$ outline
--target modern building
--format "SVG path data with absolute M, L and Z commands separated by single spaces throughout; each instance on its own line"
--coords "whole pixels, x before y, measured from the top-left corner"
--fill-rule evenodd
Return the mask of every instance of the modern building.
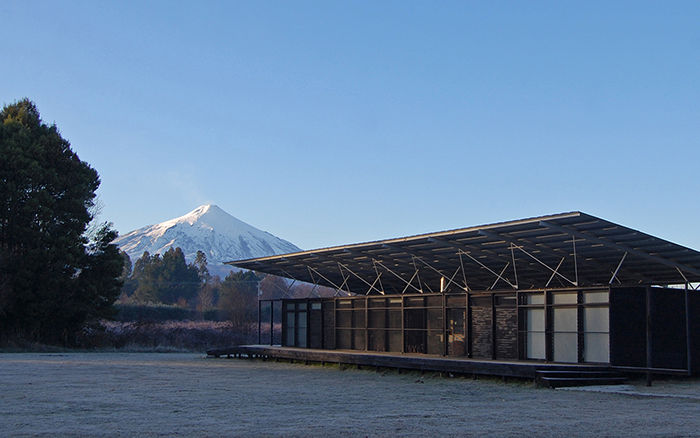
M 581 212 L 573 212 L 393 239 L 231 262 L 234 266 L 333 288 L 337 296 L 328 298 L 281 299 L 282 319 L 282 347 L 301 349 L 373 352 L 413 357 L 417 355 L 513 363 L 597 364 L 616 369 L 696 374 L 700 372 L 700 292 L 692 287 L 700 281 L 700 252 Z

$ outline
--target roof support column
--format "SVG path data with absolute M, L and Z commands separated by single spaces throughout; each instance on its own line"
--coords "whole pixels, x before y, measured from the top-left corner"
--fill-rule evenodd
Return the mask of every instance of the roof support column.
M 628 253 L 626 252 L 625 252 L 622 257 L 609 282 L 609 284 L 611 284 L 616 280 L 620 283 L 619 279 L 616 278 L 619 271 Z

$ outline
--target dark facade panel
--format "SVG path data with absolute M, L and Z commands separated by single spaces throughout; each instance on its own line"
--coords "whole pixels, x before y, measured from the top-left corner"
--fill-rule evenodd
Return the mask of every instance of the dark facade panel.
M 323 349 L 335 349 L 335 321 L 334 310 L 335 308 L 333 300 L 326 300 L 322 302 L 323 316 Z
M 646 367 L 646 301 L 644 287 L 628 287 L 626 288 L 612 288 L 610 295 L 610 332 L 611 364 L 619 366 Z
M 496 321 L 496 359 L 518 359 L 518 326 L 517 309 L 514 302 L 512 306 L 496 305 L 495 311 Z
M 688 293 L 689 312 L 692 317 L 689 322 L 690 341 L 691 353 L 691 367 L 693 374 L 700 374 L 700 291 L 693 291 Z
M 471 302 L 471 325 L 470 329 L 471 335 L 471 347 L 472 357 L 476 358 L 493 359 L 493 330 L 492 297 L 489 295 L 487 296 L 472 297 Z
M 651 301 L 652 363 L 652 367 L 658 368 L 683 369 L 687 368 L 685 309 L 684 291 L 679 289 L 670 289 L 652 288 Z

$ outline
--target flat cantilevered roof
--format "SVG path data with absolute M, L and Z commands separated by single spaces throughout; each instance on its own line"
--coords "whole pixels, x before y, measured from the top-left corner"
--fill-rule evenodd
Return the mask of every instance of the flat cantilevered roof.
M 232 266 L 317 284 L 357 294 L 387 294 L 471 290 L 551 288 L 604 285 L 677 284 L 700 281 L 700 252 L 667 241 L 581 212 L 565 213 L 392 239 L 339 246 L 280 255 L 228 262 Z

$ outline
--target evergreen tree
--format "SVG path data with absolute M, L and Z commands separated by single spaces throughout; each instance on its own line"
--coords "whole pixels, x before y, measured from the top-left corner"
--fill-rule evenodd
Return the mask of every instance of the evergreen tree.
M 152 256 L 147 252 L 135 263 L 132 277 L 137 280 L 138 286 L 133 294 L 136 300 L 143 302 L 159 302 L 167 304 L 174 304 L 181 301 L 191 301 L 197 294 L 200 284 L 199 272 L 194 264 L 186 264 L 183 251 L 179 248 L 170 248 L 162 257 L 158 254 Z
M 252 323 L 256 320 L 257 314 L 257 303 L 259 279 L 252 271 L 241 271 L 237 272 L 230 272 L 222 282 L 219 291 L 219 307 L 227 318 L 239 329 L 249 328 Z
M 203 283 L 207 282 L 210 278 L 210 274 L 208 270 L 207 263 L 207 258 L 205 253 L 198 249 L 193 263 L 197 270 L 200 279 Z
M 68 141 L 62 138 L 56 126 L 44 124 L 35 105 L 26 99 L 1 109 L 0 119 L 0 338 L 19 338 L 47 342 L 67 342 L 70 335 L 82 325 L 86 319 L 108 315 L 111 303 L 116 297 L 114 287 L 122 267 L 122 259 L 108 239 L 117 235 L 104 224 L 91 242 L 86 235 L 87 224 L 92 220 L 91 211 L 100 182 L 97 172 L 73 152 Z M 109 277 L 97 279 L 97 270 Z

